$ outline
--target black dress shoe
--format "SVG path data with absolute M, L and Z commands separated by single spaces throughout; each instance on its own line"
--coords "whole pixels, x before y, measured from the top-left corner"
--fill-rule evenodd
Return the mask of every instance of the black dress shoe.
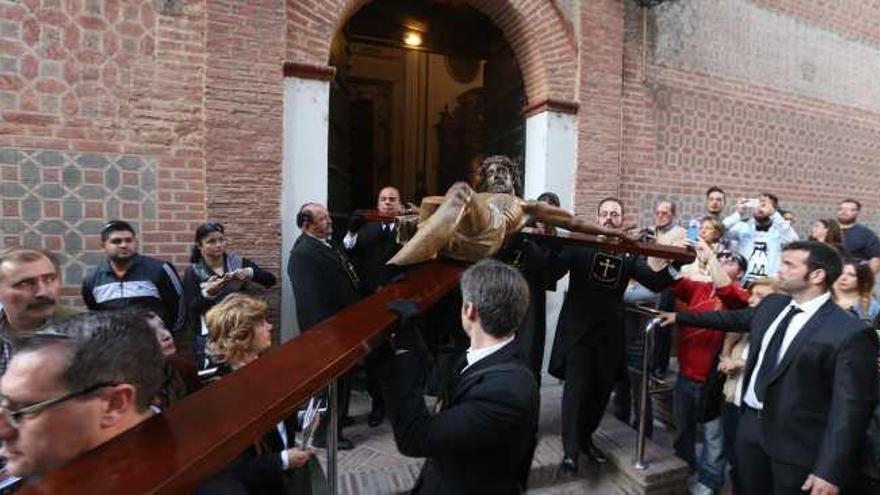
M 573 475 L 577 474 L 578 470 L 578 464 L 576 459 L 571 457 L 564 457 L 561 464 L 561 469 L 562 473 L 569 475 Z
M 337 439 L 337 450 L 351 450 L 355 447 L 352 441 L 340 435 Z M 323 449 L 327 448 L 327 444 L 326 439 L 322 438 L 315 438 L 312 443 L 313 447 Z
M 375 427 L 379 426 L 382 422 L 384 418 L 384 407 L 374 407 L 370 412 L 368 416 L 368 427 Z
M 599 449 L 591 443 L 582 451 L 588 458 L 591 461 L 598 464 L 606 464 L 608 460 L 607 456 Z

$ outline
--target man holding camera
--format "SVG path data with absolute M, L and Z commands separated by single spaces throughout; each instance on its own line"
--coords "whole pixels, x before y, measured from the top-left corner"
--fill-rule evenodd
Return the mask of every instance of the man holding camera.
M 724 220 L 725 225 L 734 225 L 728 230 L 727 237 L 735 242 L 737 251 L 748 260 L 748 266 L 744 282 L 775 275 L 779 268 L 782 257 L 782 245 L 798 240 L 798 235 L 778 211 L 778 198 L 773 194 L 765 192 L 759 195 L 757 199 L 749 199 L 741 198 L 736 205 L 736 212 Z M 750 218 L 747 213 L 750 208 L 753 212 Z

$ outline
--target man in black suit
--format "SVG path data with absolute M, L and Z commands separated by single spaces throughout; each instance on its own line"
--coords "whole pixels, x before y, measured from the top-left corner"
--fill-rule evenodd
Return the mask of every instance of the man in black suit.
M 623 295 L 631 277 L 651 290 L 658 291 L 674 281 L 667 269 L 654 272 L 642 256 L 609 252 L 594 247 L 566 247 L 561 251 L 557 260 L 551 262 L 552 278 L 557 279 L 570 271 L 570 284 L 560 313 L 548 370 L 551 375 L 564 381 L 562 405 L 563 472 L 574 473 L 578 470 L 579 452 L 583 452 L 591 461 L 602 464 L 607 462 L 605 455 L 593 445 L 592 436 L 599 425 L 607 405 L 614 385 L 625 374 L 625 332 L 623 308 Z M 604 227 L 619 229 L 623 224 L 623 205 L 617 198 L 606 198 L 600 202 L 597 212 L 597 222 Z
M 792 242 L 783 248 L 782 264 L 779 270 L 780 288 L 790 295 L 769 295 L 755 308 L 725 312 L 665 314 L 664 323 L 677 322 L 683 325 L 750 333 L 751 345 L 745 371 L 742 396 L 743 410 L 737 433 L 736 453 L 743 492 L 749 494 L 781 494 L 809 492 L 813 495 L 838 494 L 852 479 L 853 469 L 858 467 L 862 442 L 876 398 L 878 344 L 876 335 L 866 324 L 850 316 L 831 300 L 830 288 L 841 272 L 841 259 L 833 248 L 819 242 Z
M 392 340 L 396 353 L 381 373 L 389 414 L 398 448 L 403 455 L 427 458 L 413 493 L 421 494 L 482 493 L 523 493 L 535 446 L 539 409 L 539 391 L 533 375 L 522 359 L 521 349 L 514 341 L 514 333 L 524 316 L 528 302 L 528 286 L 516 269 L 495 260 L 484 260 L 469 268 L 462 276 L 461 323 L 470 341 L 470 347 L 460 360 L 439 395 L 436 414 L 431 414 L 426 407 L 422 382 L 424 362 L 417 349 L 414 330 L 403 327 Z
M 291 251 L 287 269 L 293 289 L 299 328 L 302 333 L 359 300 L 358 288 L 360 281 L 351 262 L 339 247 L 332 242 L 332 221 L 326 207 L 317 203 L 305 203 L 297 215 L 297 226 L 303 231 Z M 349 374 L 338 377 L 339 408 L 342 418 L 347 414 L 351 383 Z M 338 445 L 341 450 L 353 448 L 351 441 L 340 436 Z M 316 436 L 316 446 L 321 446 L 325 440 L 324 430 L 322 427 Z
M 365 223 L 363 216 L 356 211 L 352 216 L 348 231 L 343 241 L 344 247 L 351 256 L 356 269 L 361 276 L 361 295 L 367 297 L 389 283 L 400 267 L 385 264 L 401 249 L 396 239 L 397 230 L 393 222 L 377 222 Z M 368 417 L 368 425 L 372 427 L 378 426 L 384 417 L 384 405 L 380 387 L 376 374 L 376 369 L 380 362 L 388 356 L 388 346 L 381 346 L 370 353 L 365 360 L 367 390 L 371 398 L 371 410 Z M 379 193 L 377 200 L 377 210 L 382 217 L 392 218 L 402 214 L 402 205 L 399 190 L 392 186 L 386 186 Z

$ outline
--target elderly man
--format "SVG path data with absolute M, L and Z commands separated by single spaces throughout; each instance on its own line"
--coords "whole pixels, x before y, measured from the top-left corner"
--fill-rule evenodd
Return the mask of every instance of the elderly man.
M 299 331 L 304 332 L 348 306 L 358 301 L 360 279 L 348 257 L 331 239 L 333 227 L 329 212 L 324 205 L 317 203 L 305 203 L 296 216 L 297 226 L 303 231 L 292 248 L 287 268 L 287 272 L 293 288 Z M 351 383 L 349 373 L 339 377 L 339 409 L 343 418 L 347 413 Z M 322 447 L 326 440 L 324 422 L 315 439 L 316 446 Z M 353 443 L 340 435 L 339 440 L 339 449 L 352 449 Z
M 12 247 L 0 252 L 0 376 L 4 373 L 11 358 L 14 340 L 27 336 L 49 321 L 65 319 L 77 311 L 58 304 L 60 285 L 59 271 L 55 259 L 49 252 L 38 249 L 22 247 Z
M 102 312 L 78 315 L 59 323 L 53 323 L 20 343 L 0 383 L 0 440 L 0 455 L 6 459 L 8 472 L 17 477 L 35 478 L 65 464 L 138 424 L 153 414 L 150 405 L 160 388 L 163 380 L 163 356 L 154 332 L 144 319 L 120 312 Z
M 483 260 L 465 271 L 461 279 L 462 304 L 460 310 L 461 323 L 471 345 L 461 357 L 440 393 L 436 414 L 430 413 L 425 404 L 422 376 L 424 365 L 414 330 L 405 326 L 391 340 L 397 351 L 381 374 L 398 448 L 403 455 L 427 458 L 413 493 L 424 494 L 492 493 L 523 493 L 535 446 L 540 396 L 537 385 L 530 370 L 525 366 L 520 348 L 514 341 L 514 334 L 525 314 L 528 303 L 528 286 L 518 271 L 496 260 Z

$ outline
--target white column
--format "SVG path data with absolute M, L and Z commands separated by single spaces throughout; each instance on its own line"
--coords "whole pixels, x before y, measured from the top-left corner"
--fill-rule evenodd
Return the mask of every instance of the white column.
M 577 163 L 577 122 L 576 115 L 546 110 L 529 116 L 526 120 L 526 154 L 524 188 L 525 199 L 534 199 L 543 192 L 555 192 L 559 197 L 563 208 L 571 210 L 573 205 Z
M 296 215 L 301 205 L 307 202 L 319 202 L 326 205 L 328 193 L 328 148 L 329 98 L 330 86 L 329 81 L 286 76 L 284 83 L 281 220 L 282 224 L 281 276 L 282 280 L 281 321 L 281 339 L 285 342 L 299 333 L 291 284 L 287 275 L 287 267 L 290 251 L 300 232 L 296 225 Z
M 526 117 L 526 153 L 524 187 L 524 198 L 533 200 L 543 192 L 554 192 L 559 196 L 562 208 L 572 211 L 574 203 L 574 196 L 577 165 L 577 122 L 576 115 L 546 110 Z M 546 370 L 553 344 L 559 314 L 568 286 L 568 274 L 557 283 L 557 290 L 546 292 L 547 331 L 543 369 Z

